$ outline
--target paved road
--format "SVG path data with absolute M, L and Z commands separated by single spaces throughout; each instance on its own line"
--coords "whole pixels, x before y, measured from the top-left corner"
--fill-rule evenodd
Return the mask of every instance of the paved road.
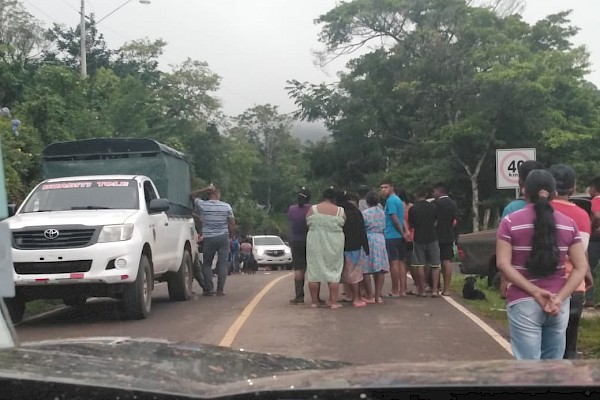
M 444 299 L 407 297 L 402 299 L 386 299 L 384 304 L 370 305 L 364 308 L 346 307 L 336 310 L 322 308 L 312 309 L 307 306 L 292 306 L 287 303 L 293 288 L 292 274 L 283 271 L 266 273 L 260 271 L 255 275 L 238 275 L 229 277 L 226 287 L 227 295 L 223 297 L 203 297 L 197 294 L 189 302 L 169 302 L 165 283 L 157 285 L 153 298 L 153 308 L 149 319 L 137 321 L 123 320 L 118 302 L 110 300 L 91 300 L 82 308 L 65 307 L 58 311 L 23 322 L 16 327 L 20 341 L 99 336 L 126 336 L 163 338 L 171 340 L 218 344 L 225 338 L 233 339 L 231 346 L 235 348 L 309 358 L 340 360 L 358 363 L 449 360 L 483 360 L 511 358 L 510 354 L 479 326 Z M 256 305 L 236 334 L 231 330 L 247 306 L 266 285 L 282 276 Z M 195 292 L 200 293 L 201 289 L 195 285 Z

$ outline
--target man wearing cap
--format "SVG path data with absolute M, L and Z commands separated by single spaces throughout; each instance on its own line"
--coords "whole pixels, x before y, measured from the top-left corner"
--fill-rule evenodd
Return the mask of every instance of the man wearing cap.
M 289 301 L 292 305 L 304 304 L 304 292 L 305 274 L 307 265 L 306 258 L 306 245 L 308 229 L 306 221 L 306 215 L 310 208 L 311 192 L 305 187 L 301 187 L 297 194 L 297 204 L 291 205 L 288 210 L 288 218 L 291 229 L 291 235 L 290 240 L 291 244 L 292 260 L 294 272 L 295 297 Z
M 575 188 L 575 172 L 569 165 L 560 164 L 551 166 L 550 171 L 555 178 L 557 195 L 551 202 L 552 207 L 557 211 L 573 219 L 577 226 L 585 249 L 587 250 L 591 233 L 591 221 L 587 212 L 568 200 L 574 192 Z M 593 279 L 589 267 L 585 279 L 575 291 L 571 295 L 569 320 L 566 333 L 566 343 L 564 359 L 573 359 L 577 358 L 577 350 L 576 346 L 578 333 L 578 329 L 583 309 L 586 288 L 592 285 Z M 567 260 L 565 263 L 565 270 L 567 278 L 573 268 L 572 264 Z

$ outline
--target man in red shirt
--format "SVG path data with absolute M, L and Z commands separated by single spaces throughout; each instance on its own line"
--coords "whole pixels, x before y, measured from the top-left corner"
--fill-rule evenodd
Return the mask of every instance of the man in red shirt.
M 552 207 L 557 211 L 573 219 L 579 230 L 583 245 L 587 249 L 591 231 L 591 223 L 590 218 L 587 212 L 573 203 L 569 201 L 569 197 L 574 193 L 575 187 L 575 172 L 571 167 L 563 164 L 552 165 L 550 170 L 556 181 L 557 197 L 551 203 Z M 566 343 L 564 359 L 573 359 L 577 358 L 577 349 L 576 347 L 579 324 L 583 308 L 585 293 L 586 288 L 592 284 L 591 273 L 589 267 L 585 279 L 580 285 L 571 295 L 569 320 L 566 333 Z M 567 278 L 572 269 L 572 265 L 568 260 L 565 264 Z

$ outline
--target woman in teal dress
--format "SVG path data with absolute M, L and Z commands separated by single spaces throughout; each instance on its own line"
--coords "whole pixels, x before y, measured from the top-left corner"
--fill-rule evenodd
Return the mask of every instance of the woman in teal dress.
M 311 307 L 316 308 L 319 304 L 319 293 L 321 283 L 327 283 L 329 287 L 330 297 L 329 305 L 333 310 L 342 306 L 338 302 L 339 284 L 344 264 L 344 245 L 345 239 L 343 228 L 345 221 L 344 209 L 335 205 L 336 193 L 332 187 L 324 191 L 321 202 L 311 207 L 307 214 L 307 224 L 309 228 L 307 236 L 307 273 L 311 298 Z

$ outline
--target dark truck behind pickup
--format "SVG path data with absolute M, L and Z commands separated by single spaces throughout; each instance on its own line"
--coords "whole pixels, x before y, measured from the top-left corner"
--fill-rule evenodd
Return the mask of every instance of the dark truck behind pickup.
M 497 228 L 488 230 L 460 235 L 457 244 L 459 257 L 461 261 L 460 268 L 461 273 L 467 275 L 477 275 L 481 277 L 487 277 L 488 286 L 493 286 L 499 289 L 500 281 L 500 276 L 496 264 L 496 238 Z M 591 215 L 591 200 L 589 194 L 579 194 L 571 197 L 571 201 L 579 206 Z

